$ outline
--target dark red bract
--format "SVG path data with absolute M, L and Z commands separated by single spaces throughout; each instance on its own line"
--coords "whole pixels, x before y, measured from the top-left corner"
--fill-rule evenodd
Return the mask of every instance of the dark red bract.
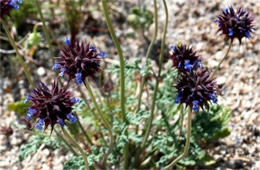
M 227 38 L 233 39 L 237 38 L 241 44 L 242 37 L 251 38 L 251 34 L 254 29 L 253 22 L 254 19 L 252 18 L 248 12 L 241 8 L 238 8 L 236 12 L 233 8 L 234 7 L 230 7 L 223 10 L 221 15 L 219 15 L 215 21 L 216 22 L 218 23 L 219 29 L 222 33 L 222 34 L 226 35 Z
M 58 61 L 56 63 L 53 67 L 53 70 L 60 70 L 60 77 L 64 74 L 68 75 L 70 79 L 76 79 L 76 84 L 80 84 L 84 81 L 86 77 L 94 77 L 94 75 L 100 71 L 100 63 L 101 57 L 105 57 L 105 53 L 102 51 L 98 53 L 96 48 L 92 45 L 77 41 L 71 42 L 67 38 L 65 41 L 66 44 L 64 48 L 60 57 L 58 57 Z
M 178 46 L 173 46 L 171 47 L 172 51 L 172 55 L 169 57 L 172 59 L 173 63 L 173 67 L 174 67 L 180 72 L 185 72 L 189 71 L 189 72 L 200 67 L 200 59 L 193 50 L 193 49 L 185 45 L 180 45 Z
M 198 111 L 200 107 L 201 108 L 207 107 L 209 106 L 208 104 L 211 99 L 214 103 L 217 103 L 217 99 L 216 94 L 218 90 L 217 86 L 214 79 L 210 77 L 210 74 L 206 69 L 202 68 L 195 71 L 189 72 L 184 72 L 179 75 L 180 77 L 176 86 L 178 92 L 176 98 L 175 103 L 180 104 L 186 103 L 189 106 L 194 110 L 192 111 Z
M 0 18 L 3 18 L 5 16 L 9 16 L 12 9 L 19 9 L 19 4 L 23 3 L 22 2 L 21 0 L 0 0 Z
M 40 85 L 34 90 L 32 95 L 27 95 L 27 99 L 24 102 L 31 101 L 32 105 L 29 107 L 27 115 L 27 119 L 31 120 L 33 116 L 34 117 L 38 118 L 38 122 L 36 126 L 36 128 L 40 129 L 44 126 L 45 126 L 45 130 L 50 124 L 53 130 L 54 125 L 58 123 L 62 126 L 64 126 L 64 120 L 68 120 L 72 123 L 76 122 L 77 118 L 72 112 L 72 107 L 77 101 L 76 99 L 71 97 L 71 93 L 64 88 L 59 88 L 57 82 L 53 82 L 51 90 L 44 83 L 40 83 Z

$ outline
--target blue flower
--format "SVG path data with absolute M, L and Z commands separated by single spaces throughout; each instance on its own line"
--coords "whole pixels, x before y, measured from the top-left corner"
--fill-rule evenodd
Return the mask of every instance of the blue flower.
M 44 123 L 44 119 L 39 119 L 37 125 L 36 123 L 36 128 L 40 130 L 42 130 Z
M 191 103 L 193 104 L 192 109 L 194 111 L 199 111 L 199 101 L 195 100 Z
M 67 36 L 64 41 L 69 47 L 71 43 L 69 38 Z
M 93 51 L 93 52 L 97 52 L 97 49 L 93 46 L 91 46 L 93 45 L 89 46 L 89 49 Z
M 19 4 L 23 3 L 22 2 L 22 0 L 11 0 L 9 4 L 11 6 L 16 10 L 20 8 Z M 18 4 L 17 5 L 17 3 L 18 3 Z
M 76 123 L 77 119 L 77 117 L 72 114 L 72 113 L 71 111 L 68 115 L 67 113 L 67 117 L 71 123 Z
M 179 104 L 182 97 L 181 96 L 181 92 L 177 92 L 179 93 L 177 95 L 174 103 L 177 104 Z
M 212 103 L 217 103 L 218 100 L 217 99 L 215 94 L 213 93 L 209 95 L 210 99 L 214 102 Z
M 227 14 L 229 12 L 229 8 L 225 8 L 224 12 L 225 11 Z
M 228 36 L 233 36 L 234 34 L 233 30 L 231 29 L 233 28 L 228 28 Z
M 80 102 L 81 99 L 79 98 L 75 98 L 74 96 L 71 100 L 71 102 L 76 103 Z
M 59 76 L 62 77 L 63 76 L 65 71 L 66 71 L 66 68 L 62 68 L 60 71 Z
M 27 113 L 27 119 L 30 120 L 32 119 L 32 116 L 38 111 L 36 109 L 32 109 L 30 106 L 29 109 Z
M 170 48 L 173 52 L 174 51 L 176 47 L 177 46 L 171 45 Z
M 27 96 L 25 100 L 24 99 L 24 104 L 28 102 L 28 101 L 33 99 L 32 98 L 28 93 Z
M 54 71 L 61 68 L 61 65 L 59 64 L 55 64 L 52 68 L 53 72 Z
M 77 73 L 75 74 L 76 80 L 76 84 L 78 84 L 78 85 L 83 83 L 82 78 L 82 73 Z
M 106 53 L 103 51 L 102 51 L 97 55 L 102 57 L 105 58 L 106 57 Z
M 194 65 L 190 64 L 190 60 L 184 60 L 184 69 L 187 70 L 191 71 L 193 67 L 193 66 Z
M 193 66 L 200 68 L 200 62 L 201 61 L 197 60 L 193 63 Z
M 57 119 L 57 123 L 59 123 L 63 128 L 64 126 L 65 125 L 63 120 L 59 118 Z
M 246 31 L 245 34 L 246 37 L 250 39 L 251 37 L 251 35 L 249 31 Z

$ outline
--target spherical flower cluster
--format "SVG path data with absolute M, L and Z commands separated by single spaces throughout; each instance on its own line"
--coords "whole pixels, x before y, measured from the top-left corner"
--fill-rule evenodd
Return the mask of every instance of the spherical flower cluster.
M 254 18 L 250 17 L 249 13 L 241 8 L 238 8 L 236 12 L 233 8 L 234 7 L 230 7 L 223 10 L 221 15 L 219 15 L 215 21 L 216 22 L 218 23 L 219 29 L 222 33 L 223 34 L 227 36 L 228 38 L 233 39 L 237 38 L 241 44 L 241 40 L 243 37 L 250 38 L 251 38 L 251 33 L 253 30 L 254 29 L 253 24 L 253 19 Z
M 185 103 L 192 108 L 193 111 L 198 111 L 200 107 L 201 108 L 208 107 L 209 105 L 209 101 L 212 101 L 213 103 L 217 103 L 217 96 L 216 96 L 218 89 L 216 84 L 214 78 L 211 78 L 210 74 L 206 69 L 202 68 L 189 72 L 182 72 L 176 86 L 178 92 L 177 95 L 175 102 L 177 104 L 181 104 Z
M 0 18 L 3 18 L 5 16 L 9 16 L 12 9 L 17 9 L 15 10 L 19 9 L 20 6 L 18 5 L 22 3 L 22 0 L 0 0 Z
M 193 49 L 185 45 L 181 45 L 177 46 L 171 46 L 172 51 L 172 55 L 169 57 L 172 59 L 173 63 L 173 67 L 174 67 L 180 72 L 184 72 L 188 71 L 190 72 L 194 69 L 196 69 L 200 67 L 200 59 L 193 50 Z
M 92 77 L 97 73 L 100 71 L 100 62 L 101 58 L 106 56 L 105 52 L 101 51 L 102 52 L 97 52 L 97 49 L 93 46 L 92 45 L 77 41 L 72 42 L 67 38 L 65 41 L 65 46 L 60 57 L 58 57 L 58 59 L 57 63 L 53 66 L 53 70 L 58 70 L 60 71 L 59 76 L 63 76 L 64 74 L 68 75 L 70 79 L 76 79 L 76 84 L 82 84 L 86 77 Z
M 69 120 L 71 123 L 75 123 L 77 121 L 77 117 L 72 113 L 72 106 L 79 101 L 79 99 L 71 97 L 71 93 L 64 88 L 59 88 L 57 82 L 54 82 L 51 89 L 47 87 L 44 83 L 40 83 L 40 85 L 34 90 L 32 95 L 27 95 L 25 102 L 29 101 L 33 104 L 29 107 L 27 115 L 27 119 L 30 120 L 34 117 L 38 118 L 38 121 L 35 127 L 41 130 L 42 130 L 44 125 L 45 125 L 45 130 L 50 124 L 52 129 L 53 129 L 54 125 L 58 123 L 59 124 L 63 127 L 65 124 L 65 120 Z

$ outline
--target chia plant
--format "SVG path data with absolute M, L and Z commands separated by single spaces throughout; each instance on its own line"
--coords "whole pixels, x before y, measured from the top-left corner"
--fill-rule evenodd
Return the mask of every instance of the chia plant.
M 202 57 L 191 47 L 187 45 L 181 45 L 171 46 L 169 57 L 170 68 L 164 62 L 164 51 L 168 25 L 168 9 L 166 0 L 162 0 L 165 12 L 165 22 L 162 37 L 158 72 L 154 71 L 151 67 L 149 58 L 158 34 L 158 14 L 157 1 L 153 0 L 155 31 L 146 54 L 144 66 L 140 59 L 133 66 L 127 62 L 109 15 L 107 0 L 102 0 L 102 9 L 109 32 L 117 51 L 119 62 L 108 69 L 102 67 L 102 62 L 107 62 L 106 53 L 82 39 L 66 38 L 63 46 L 58 57 L 54 57 L 54 51 L 49 34 L 48 28 L 41 10 L 41 6 L 38 0 L 35 1 L 42 22 L 45 35 L 53 62 L 52 70 L 57 72 L 56 78 L 50 87 L 41 81 L 36 88 L 17 46 L 8 29 L 5 17 L 9 17 L 12 9 L 18 9 L 22 4 L 22 0 L 0 0 L 1 6 L 1 22 L 11 44 L 14 48 L 28 80 L 33 88 L 32 93 L 27 95 L 24 104 L 29 105 L 26 117 L 40 133 L 48 133 L 48 127 L 51 127 L 50 134 L 54 131 L 67 147 L 75 156 L 65 163 L 64 169 L 79 169 L 83 167 L 87 169 L 150 169 L 158 168 L 169 170 L 182 165 L 186 158 L 200 160 L 203 156 L 197 153 L 195 146 L 201 150 L 199 139 L 192 132 L 192 117 L 208 111 L 219 112 L 211 108 L 222 108 L 217 104 L 220 91 L 215 80 L 217 71 L 228 55 L 234 39 L 238 39 L 240 43 L 244 37 L 250 39 L 254 30 L 253 19 L 244 9 L 240 8 L 236 11 L 231 7 L 224 9 L 214 22 L 218 23 L 219 31 L 230 41 L 229 48 L 215 70 L 202 66 Z M 118 86 L 114 88 L 109 88 L 109 95 L 101 96 L 98 90 L 91 83 L 100 72 L 110 70 L 110 74 L 115 74 L 120 81 Z M 80 141 L 70 128 L 72 126 L 80 128 L 87 142 Z M 183 119 L 187 111 L 186 138 L 182 135 Z M 227 125 L 228 114 L 222 119 L 213 114 L 223 127 Z M 73 97 L 74 91 L 79 91 L 83 100 Z M 218 131 L 217 127 L 212 127 L 217 129 L 213 135 L 215 140 Z M 222 132 L 228 133 L 227 128 L 221 127 Z M 86 128 L 81 122 L 82 120 L 90 126 Z M 134 75 L 141 75 L 141 77 L 133 78 Z M 86 87 L 87 95 L 83 92 Z M 198 119 L 195 123 L 200 124 Z M 61 129 L 63 134 L 58 133 Z M 79 157 L 77 150 L 81 153 Z M 138 64 L 142 65 L 141 69 Z M 72 90 L 68 90 L 72 86 Z

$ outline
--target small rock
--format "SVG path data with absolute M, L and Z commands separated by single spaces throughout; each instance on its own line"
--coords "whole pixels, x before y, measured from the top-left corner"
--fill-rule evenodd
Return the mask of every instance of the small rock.
M 46 73 L 45 69 L 43 67 L 39 67 L 37 70 L 37 74 L 40 76 L 44 76 Z

